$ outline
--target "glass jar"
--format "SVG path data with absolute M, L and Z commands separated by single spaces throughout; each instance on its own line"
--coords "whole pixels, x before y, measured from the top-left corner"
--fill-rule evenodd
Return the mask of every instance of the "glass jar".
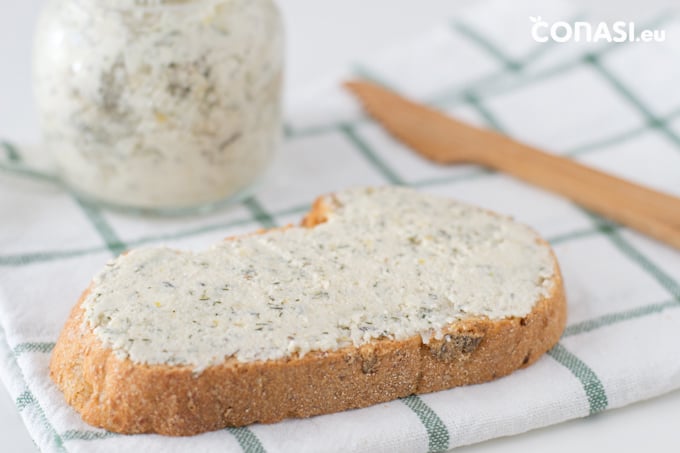
M 158 211 L 172 211 L 212 204 L 243 194 L 265 170 L 279 141 L 281 125 L 281 87 L 283 64 L 283 32 L 279 12 L 271 0 L 49 0 L 38 23 L 34 56 L 34 85 L 44 140 L 55 161 L 64 182 L 78 194 L 108 205 Z

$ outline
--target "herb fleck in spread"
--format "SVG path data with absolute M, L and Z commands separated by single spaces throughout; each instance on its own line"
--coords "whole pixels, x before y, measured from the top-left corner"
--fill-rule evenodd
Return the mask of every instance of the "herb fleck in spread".
M 443 326 L 470 316 L 485 316 L 492 319 L 527 315 L 539 299 L 548 295 L 556 264 L 549 250 L 529 228 L 487 211 L 403 188 L 388 187 L 376 189 L 350 189 L 325 200 L 331 207 L 327 222 L 310 229 L 292 228 L 224 241 L 201 253 L 155 248 L 137 250 L 110 262 L 96 278 L 83 305 L 87 322 L 104 344 L 114 349 L 119 356 L 144 363 L 194 366 L 197 372 L 232 356 L 243 362 L 276 359 L 309 352 L 334 350 L 351 345 L 359 346 L 376 338 L 404 339 L 419 334 L 426 344 L 432 338 L 441 339 Z

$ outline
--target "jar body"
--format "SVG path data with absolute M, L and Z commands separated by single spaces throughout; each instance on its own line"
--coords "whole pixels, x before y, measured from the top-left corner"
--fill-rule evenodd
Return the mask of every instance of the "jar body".
M 190 207 L 217 202 L 241 191 L 253 182 L 267 166 L 278 143 L 281 126 L 281 85 L 283 65 L 283 31 L 278 11 L 270 0 L 50 0 L 38 24 L 34 57 L 34 85 L 45 143 L 52 154 L 64 181 L 77 192 L 104 203 L 127 207 L 159 210 Z

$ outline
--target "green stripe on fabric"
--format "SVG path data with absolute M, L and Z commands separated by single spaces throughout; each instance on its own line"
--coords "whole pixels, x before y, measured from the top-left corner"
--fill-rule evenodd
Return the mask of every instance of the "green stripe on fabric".
M 44 428 L 48 430 L 53 437 L 53 441 L 58 452 L 59 451 L 66 451 L 64 446 L 62 437 L 58 434 L 49 421 L 42 407 L 39 402 L 28 389 L 21 394 L 17 398 L 15 402 L 17 408 L 20 413 L 30 407 L 34 407 L 40 420 Z M 22 373 L 21 377 L 25 385 L 25 380 Z
M 115 257 L 121 254 L 127 247 L 125 243 L 117 237 L 115 232 L 105 219 L 98 208 L 94 204 L 76 197 L 74 197 L 75 200 L 97 231 L 103 240 L 106 246 Z
M 22 411 L 27 407 L 32 404 L 37 403 L 33 395 L 30 391 L 26 390 L 17 397 L 15 401 L 15 404 L 20 413 Z
M 477 112 L 487 125 L 489 127 L 496 131 L 507 135 L 505 128 L 501 123 L 497 116 L 489 109 L 484 105 L 482 101 L 475 93 L 470 92 L 466 94 L 465 99 L 469 106 L 471 106 Z
M 294 128 L 290 125 L 288 123 L 284 123 L 283 126 L 283 134 L 284 138 L 288 139 L 294 137 L 295 133 Z
M 518 73 L 508 73 L 507 70 L 503 70 L 490 75 L 485 78 L 481 78 L 472 83 L 462 84 L 451 89 L 439 91 L 428 96 L 424 99 L 424 103 L 443 110 L 449 109 L 457 106 L 465 102 L 465 93 L 472 91 L 479 92 L 486 92 L 490 87 L 494 87 L 501 83 L 505 78 L 510 77 L 516 78 Z
M 590 54 L 583 58 L 585 62 L 589 64 L 624 98 L 637 109 L 640 114 L 645 118 L 649 126 L 657 129 L 662 133 L 680 149 L 680 137 L 671 129 L 645 105 L 639 97 L 617 77 L 609 70 L 603 66 L 596 55 Z
M 250 218 L 245 218 L 223 223 L 218 223 L 189 229 L 167 234 L 146 236 L 135 239 L 127 242 L 129 246 L 138 246 L 154 242 L 166 241 L 179 239 L 196 236 L 202 234 L 211 232 L 249 224 L 256 223 L 258 219 Z
M 476 111 L 482 118 L 486 122 L 488 126 L 498 131 L 503 131 L 501 124 L 497 117 L 487 108 L 483 104 L 480 99 L 476 94 L 472 92 L 465 93 L 465 101 L 476 110 Z
M 47 262 L 83 256 L 100 252 L 108 249 L 104 246 L 94 247 L 62 251 L 46 251 L 12 255 L 0 256 L 0 266 L 24 266 L 39 262 Z
M 453 29 L 458 32 L 494 58 L 495 59 L 501 61 L 507 70 L 515 72 L 521 70 L 523 66 L 523 63 L 507 56 L 498 46 L 485 36 L 483 36 L 471 27 L 464 23 L 456 20 L 452 25 Z
M 609 137 L 589 143 L 579 145 L 566 151 L 563 155 L 571 157 L 577 157 L 586 154 L 605 149 L 614 145 L 625 143 L 646 133 L 662 125 L 666 127 L 668 123 L 680 116 L 680 108 L 674 110 L 663 118 L 656 124 L 645 124 L 644 126 L 628 131 L 613 135 Z
M 7 165 L 3 163 L 0 163 L 0 170 L 17 175 L 27 177 L 32 179 L 55 184 L 60 184 L 59 180 L 56 176 L 22 166 L 16 165 Z
M 28 167 L 23 164 L 23 158 L 17 146 L 7 141 L 0 140 L 0 147 L 4 149 L 7 159 L 8 164 L 4 162 L 0 162 L 0 170 L 42 181 L 54 183 L 59 183 L 59 179 L 54 175 L 42 172 L 38 170 Z
M 18 357 L 25 353 L 48 353 L 52 351 L 55 345 L 55 342 L 29 342 L 27 343 L 22 343 L 16 346 L 13 351 L 14 355 Z
M 623 84 L 622 81 L 617 78 L 601 64 L 600 57 L 591 53 L 583 56 L 584 62 L 592 66 L 602 76 L 630 103 L 647 119 L 650 124 L 656 124 L 658 121 L 655 116 L 648 107 L 644 105 L 640 99 L 632 93 L 632 91 Z
M 602 383 L 594 372 L 581 360 L 575 355 L 567 350 L 562 344 L 559 343 L 548 352 L 551 357 L 571 371 L 574 376 L 581 382 L 587 397 L 589 404 L 589 411 L 591 415 L 605 410 L 608 406 L 608 401 L 604 387 Z
M 620 312 L 607 314 L 600 317 L 588 320 L 568 326 L 563 333 L 563 338 L 596 330 L 602 327 L 608 326 L 630 320 L 641 318 L 653 314 L 659 313 L 672 308 L 680 308 L 680 303 L 676 300 L 672 300 L 666 302 L 647 305 Z
M 34 397 L 30 391 L 25 391 L 17 400 L 16 404 L 20 412 L 29 407 L 34 407 L 37 412 L 38 417 L 43 427 L 49 431 L 53 442 L 57 451 L 63 452 L 67 451 L 63 443 L 63 440 L 49 421 L 43 409 L 38 400 Z M 22 380 L 25 380 L 22 374 Z
M 275 228 L 277 225 L 273 217 L 269 214 L 258 200 L 253 196 L 243 201 L 243 205 L 249 210 L 255 220 L 260 223 L 262 227 L 267 229 L 271 228 Z
M 630 243 L 626 240 L 616 231 L 602 218 L 591 213 L 587 214 L 600 223 L 599 228 L 621 252 L 635 262 L 671 294 L 675 298 L 680 302 L 680 284 L 676 281 Z
M 47 430 L 52 437 L 52 441 L 56 451 L 63 452 L 67 451 L 60 436 L 48 419 L 42 407 L 30 390 L 25 390 L 16 400 L 16 406 L 20 412 L 30 405 L 34 406 L 42 425 L 43 429 Z M 8 364 L 9 372 L 14 374 L 22 383 L 25 388 L 29 389 L 29 387 L 22 370 L 18 364 L 16 356 L 12 355 Z M 6 332 L 0 323 L 0 339 L 7 351 L 11 350 L 6 337 Z
M 339 128 L 345 136 L 369 163 L 390 183 L 396 185 L 406 185 L 406 182 L 379 157 L 375 152 L 365 141 L 360 138 L 353 127 L 346 125 L 344 125 Z
M 79 440 L 88 441 L 105 439 L 113 437 L 117 437 L 121 435 L 113 432 L 103 431 L 95 431 L 73 430 L 67 430 L 61 434 L 61 438 L 65 441 L 75 440 Z
M 447 451 L 449 446 L 450 438 L 448 430 L 443 422 L 440 418 L 421 398 L 416 395 L 411 395 L 400 400 L 416 414 L 427 431 L 428 437 L 428 452 L 440 452 Z
M 423 188 L 457 183 L 467 181 L 471 181 L 495 174 L 495 172 L 482 168 L 475 168 L 474 170 L 468 173 L 446 177 L 432 178 L 416 181 L 410 184 L 412 186 L 418 188 Z
M 6 157 L 7 155 L 7 160 L 11 162 L 16 163 L 20 162 L 22 159 L 20 154 L 16 147 L 10 143 L 5 141 L 0 141 L 0 145 L 5 151 Z
M 604 149 L 611 146 L 627 142 L 642 135 L 651 129 L 647 126 L 638 128 L 600 140 L 575 147 L 565 152 L 564 155 L 570 157 L 576 157 L 596 151 Z
M 593 236 L 601 234 L 600 228 L 595 227 L 593 228 L 588 228 L 580 230 L 568 232 L 548 239 L 549 243 L 554 246 L 560 245 L 574 240 Z
M 258 214 L 253 214 L 253 217 L 245 218 L 222 223 L 217 223 L 185 230 L 181 230 L 175 233 L 147 236 L 128 241 L 128 245 L 133 246 L 143 245 L 148 243 L 173 240 L 196 236 L 202 234 L 220 230 L 227 230 L 234 227 L 241 226 L 257 222 L 262 225 L 262 222 L 256 218 Z M 283 216 L 305 213 L 310 209 L 311 203 L 309 204 L 299 205 L 277 211 L 270 215 L 263 210 L 264 214 L 259 214 L 263 217 L 263 221 L 267 221 L 266 218 L 269 217 L 271 221 L 271 225 L 275 227 L 273 218 Z M 252 212 L 256 207 L 252 206 L 248 209 Z
M 228 431 L 236 438 L 244 453 L 266 453 L 266 451 L 253 431 L 246 427 L 240 427 L 238 428 L 227 428 Z
M 290 139 L 295 139 L 313 136 L 315 136 L 339 132 L 342 126 L 350 126 L 352 127 L 368 123 L 372 121 L 367 117 L 359 117 L 361 118 L 347 119 L 343 120 L 343 122 L 336 122 L 305 127 L 298 129 L 291 129 Z

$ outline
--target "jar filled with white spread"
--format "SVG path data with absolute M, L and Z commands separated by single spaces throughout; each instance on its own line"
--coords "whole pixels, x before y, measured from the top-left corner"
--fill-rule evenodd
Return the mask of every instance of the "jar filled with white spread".
M 279 139 L 281 126 L 281 87 L 283 64 L 283 33 L 279 12 L 271 0 L 49 0 L 38 24 L 34 61 L 34 84 L 45 143 L 54 158 L 64 182 L 78 194 L 108 205 L 166 212 L 211 205 L 242 195 L 259 177 L 271 159 Z

